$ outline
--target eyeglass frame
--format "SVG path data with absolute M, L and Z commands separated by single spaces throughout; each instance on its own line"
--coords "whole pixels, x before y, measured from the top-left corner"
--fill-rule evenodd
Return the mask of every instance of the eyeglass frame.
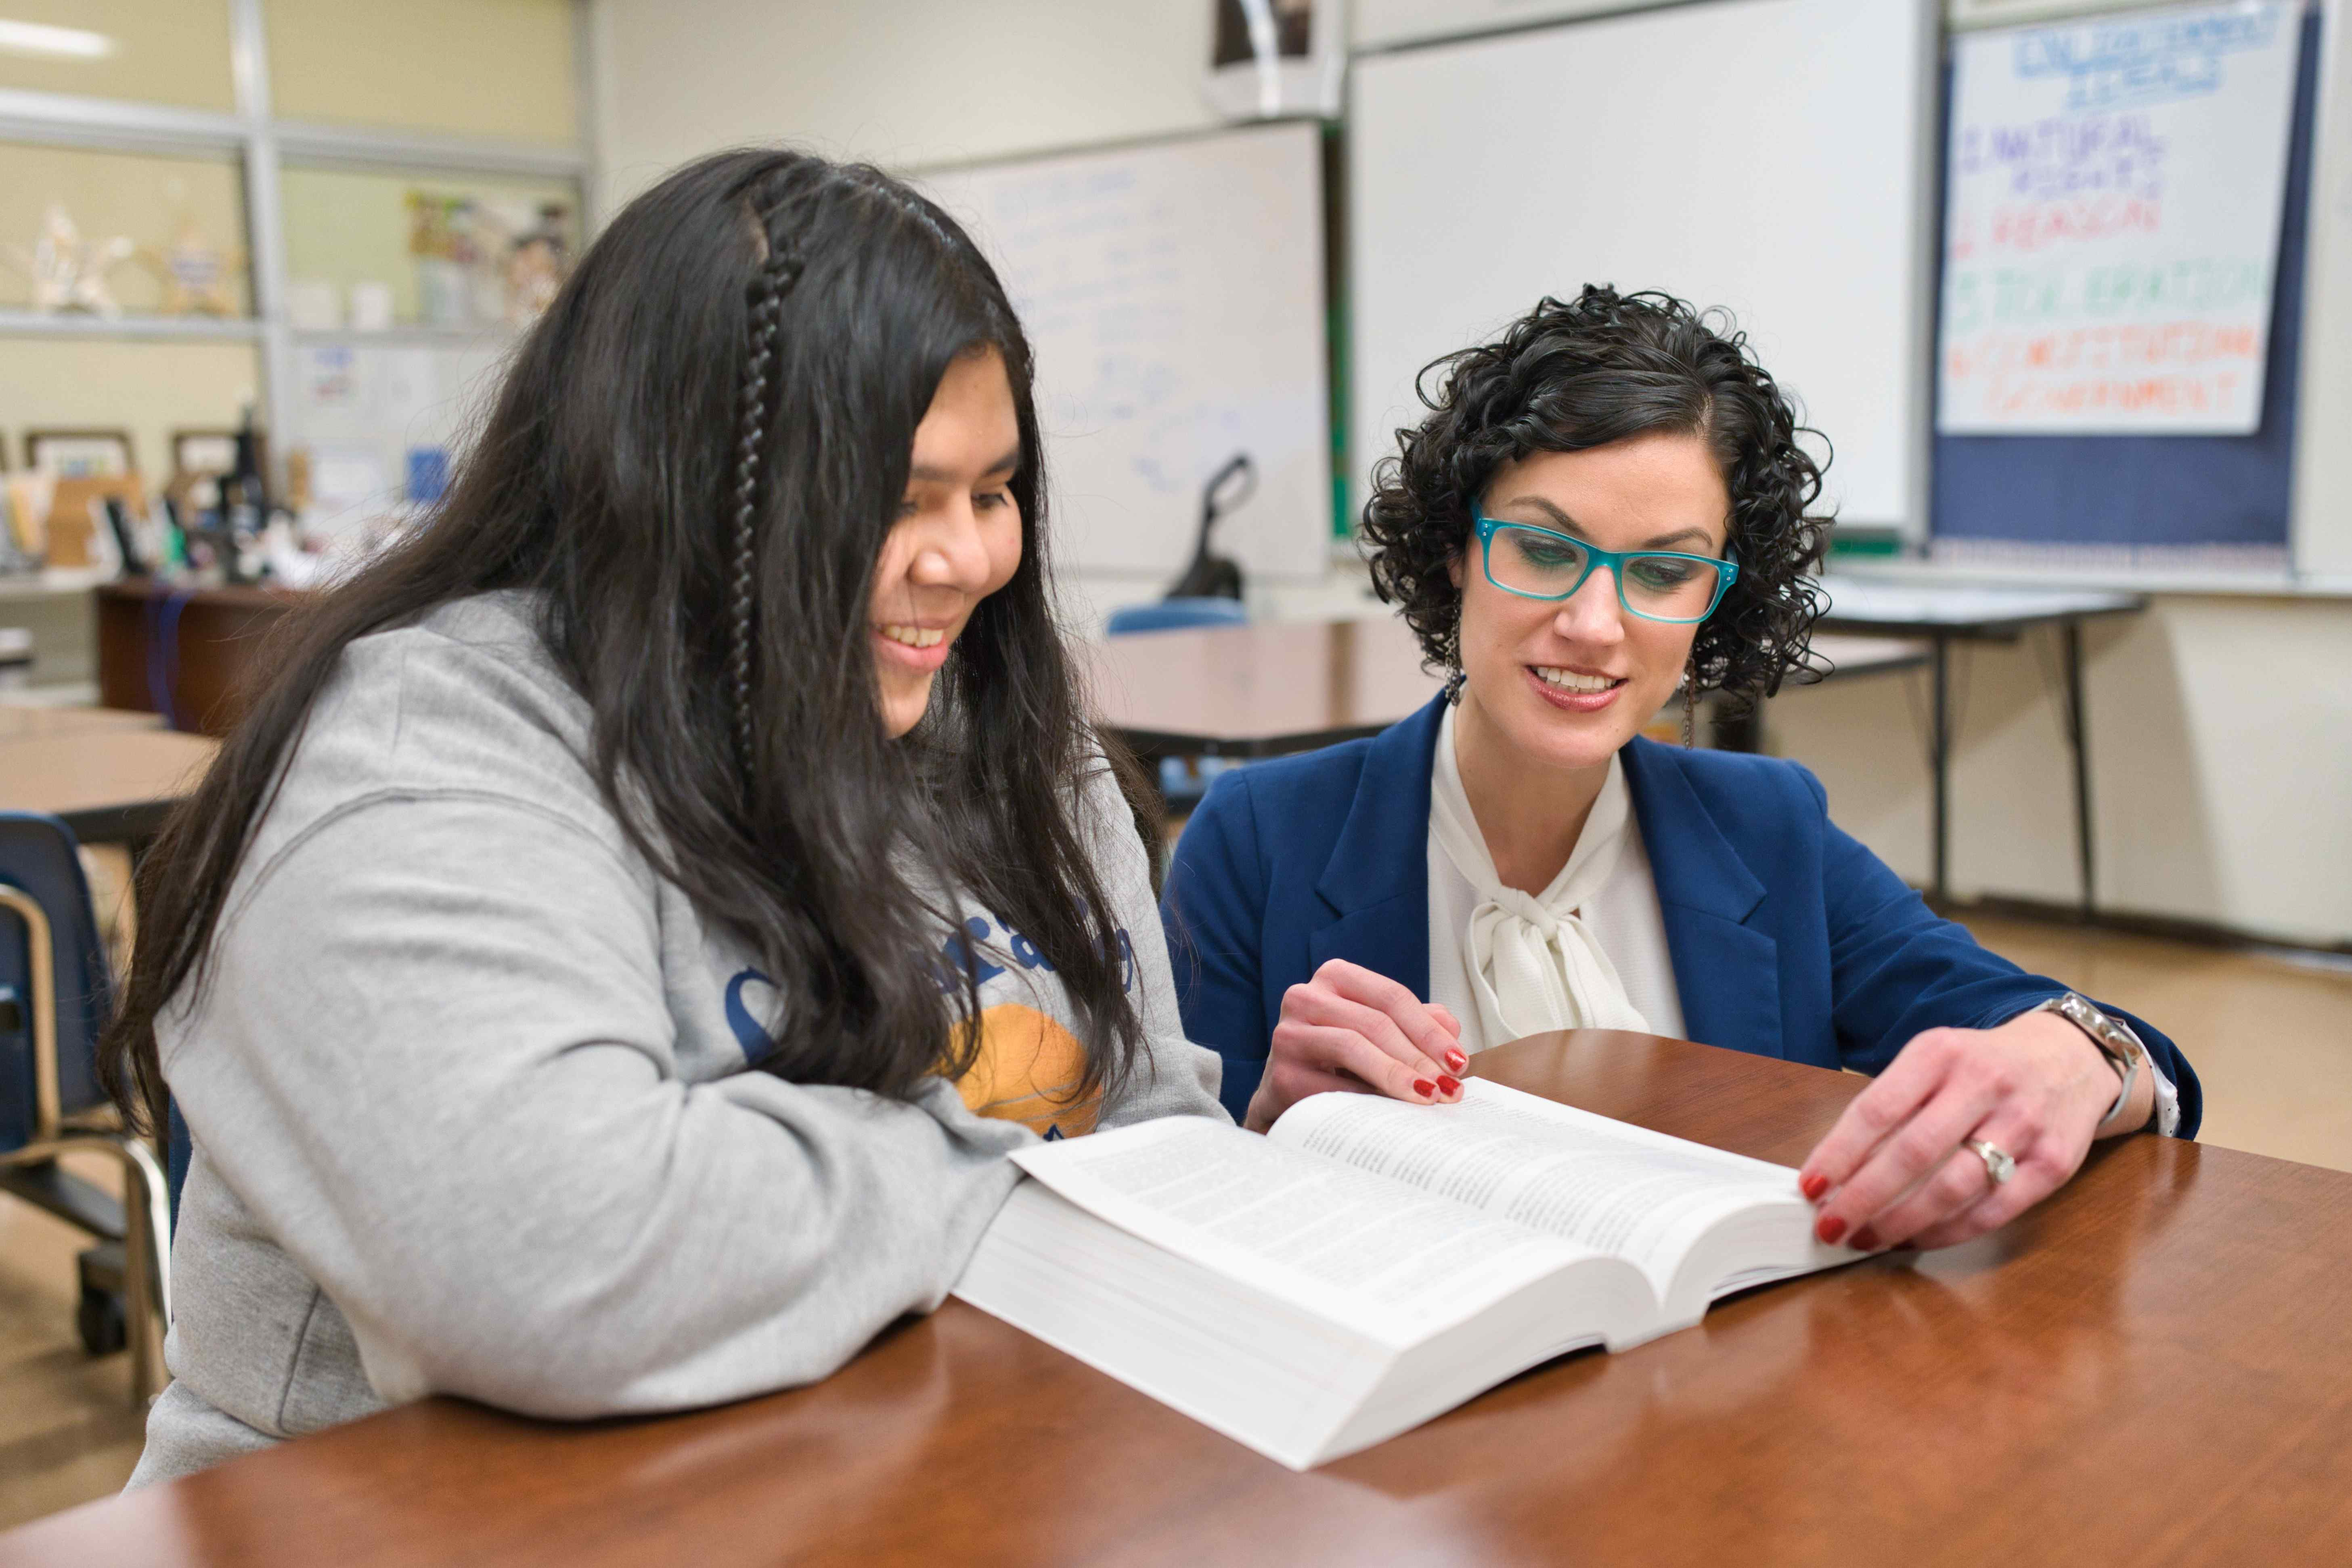
M 1627 552 L 1611 552 L 1584 540 L 1534 524 L 1497 520 L 1474 513 L 1474 523 L 1481 546 L 1482 572 L 1490 584 L 1506 593 L 1540 602 L 1564 602 L 1579 593 L 1597 567 L 1608 566 L 1621 607 L 1629 615 L 1661 625 L 1700 625 L 1711 616 L 1739 574 L 1738 562 L 1682 552 L 1650 549 Z M 1491 543 L 1495 533 L 1505 529 L 1521 530 L 1556 539 L 1586 552 L 1587 564 L 1570 588 L 1558 595 L 1541 595 L 1510 587 L 1494 577 L 1491 565 Z M 1717 584 L 1713 598 L 1703 614 L 1687 619 L 1653 615 L 1634 607 L 1626 596 L 1622 564 L 1635 559 L 1654 556 L 1703 563 L 1717 570 Z

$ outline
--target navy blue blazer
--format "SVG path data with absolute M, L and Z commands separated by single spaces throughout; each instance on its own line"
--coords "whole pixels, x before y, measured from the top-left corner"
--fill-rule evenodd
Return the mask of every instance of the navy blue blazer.
M 1983 950 L 1962 926 L 1940 919 L 1874 854 L 1828 820 L 1823 787 L 1800 764 L 1758 755 L 1679 749 L 1636 737 L 1622 753 L 1635 816 L 1651 862 L 1687 1036 L 1699 1042 L 1823 1067 L 1880 1071 L 1910 1038 L 1931 1026 L 1989 1027 L 2068 989 Z M 1161 908 L 1187 1036 L 1224 1057 L 1223 1102 L 1240 1119 L 1259 1080 L 1285 992 L 1332 957 L 1351 961 L 1429 995 L 1426 831 L 1441 699 L 1376 737 L 1237 769 L 1216 781 L 1175 849 Z M 2193 1136 L 2202 1115 L 2199 1081 L 2173 1043 L 2143 1021 L 2100 1003 L 2130 1024 L 2180 1093 L 2179 1136 Z

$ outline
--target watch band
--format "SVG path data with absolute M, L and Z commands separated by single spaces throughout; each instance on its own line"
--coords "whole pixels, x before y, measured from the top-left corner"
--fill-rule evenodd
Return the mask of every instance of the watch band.
M 2095 1126 L 2094 1131 L 2105 1130 L 2124 1110 L 2147 1059 L 2147 1051 L 2136 1034 L 2077 993 L 2069 992 L 2042 1003 L 2034 1011 L 2053 1012 L 2076 1026 L 2119 1072 L 2121 1082 L 2117 1098 Z

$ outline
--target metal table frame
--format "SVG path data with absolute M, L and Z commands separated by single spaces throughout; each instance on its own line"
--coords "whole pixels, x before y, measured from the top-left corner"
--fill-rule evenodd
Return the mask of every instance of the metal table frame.
M 2061 632 L 2065 695 L 2063 726 L 2072 759 L 2082 914 L 2087 919 L 2096 909 L 2095 859 L 2087 729 L 2082 672 L 2082 622 L 2095 617 L 2139 613 L 2147 607 L 2147 596 L 2135 594 L 2021 595 L 2015 610 L 1988 614 L 1909 615 L 1874 611 L 1865 606 L 1839 609 L 1832 587 L 1831 606 L 1819 624 L 1821 630 L 1925 637 L 1930 644 L 1931 725 L 1929 740 L 1932 783 L 1932 872 L 1927 895 L 1937 905 L 1949 902 L 1950 733 L 1949 650 L 1954 641 L 2014 642 L 2036 626 L 2054 624 Z M 1990 590 L 1969 590 L 1975 596 L 1988 596 Z

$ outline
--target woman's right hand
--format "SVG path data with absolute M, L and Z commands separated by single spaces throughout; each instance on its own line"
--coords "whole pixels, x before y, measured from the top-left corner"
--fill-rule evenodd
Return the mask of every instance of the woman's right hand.
M 1372 1092 L 1419 1104 L 1458 1100 L 1467 1058 L 1457 1044 L 1461 1025 L 1443 1005 L 1423 1003 L 1401 984 L 1359 965 L 1335 959 L 1323 963 L 1311 979 L 1286 991 L 1263 1077 L 1248 1108 L 1244 1127 L 1263 1133 L 1293 1102 L 1324 1091 Z

